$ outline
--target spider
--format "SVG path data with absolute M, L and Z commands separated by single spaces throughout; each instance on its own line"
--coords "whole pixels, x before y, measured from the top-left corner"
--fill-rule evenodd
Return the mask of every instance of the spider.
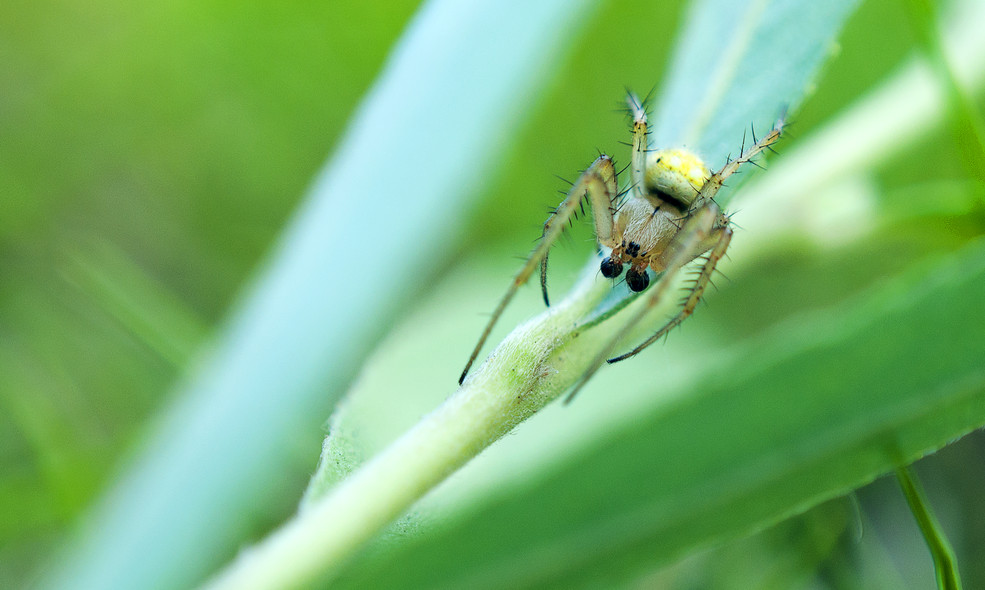
M 605 361 L 610 351 L 661 300 L 680 269 L 699 257 L 704 259 L 678 313 L 654 334 L 629 352 L 606 360 L 611 364 L 634 356 L 689 317 L 699 302 L 717 264 L 726 252 L 733 234 L 730 221 L 713 199 L 724 183 L 740 166 L 773 145 L 780 137 L 784 123 L 782 117 L 764 137 L 756 139 L 753 131 L 753 145 L 746 151 L 744 143 L 737 158 L 731 159 L 717 172 L 711 173 L 699 156 L 685 149 L 648 150 L 647 117 L 642 103 L 631 91 L 627 97 L 633 135 L 630 167 L 631 183 L 625 191 L 619 193 L 615 166 L 611 157 L 601 154 L 576 180 L 564 199 L 545 222 L 541 239 L 517 274 L 487 323 L 459 379 L 462 383 L 498 319 L 520 286 L 524 285 L 539 264 L 542 291 L 545 304 L 550 306 L 546 285 L 549 249 L 586 198 L 591 206 L 597 243 L 611 252 L 601 261 L 600 272 L 605 278 L 616 279 L 626 266 L 626 285 L 634 292 L 645 291 L 651 282 L 646 269 L 652 269 L 659 278 L 646 302 L 601 351 L 566 399 L 570 401 L 581 387 Z

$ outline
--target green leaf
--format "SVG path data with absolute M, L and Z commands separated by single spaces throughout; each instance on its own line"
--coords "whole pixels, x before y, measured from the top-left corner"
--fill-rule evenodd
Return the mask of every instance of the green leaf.
M 253 285 L 218 336 L 213 351 L 180 391 L 124 474 L 93 511 L 88 526 L 46 586 L 68 588 L 181 588 L 198 580 L 239 547 L 257 509 L 270 501 L 289 466 L 299 435 L 314 446 L 327 416 L 358 370 L 364 357 L 395 317 L 401 301 L 421 291 L 449 254 L 433 244 L 451 240 L 482 185 L 471 181 L 488 173 L 576 26 L 588 13 L 588 2 L 434 1 L 425 4 L 393 51 L 391 59 L 359 109 L 337 149 Z
M 683 145 L 699 150 L 713 167 L 723 164 L 728 154 L 737 155 L 744 134 L 748 145 L 753 127 L 765 133 L 784 112 L 795 112 L 816 84 L 820 66 L 837 50 L 836 36 L 846 18 L 858 4 L 857 0 L 843 0 L 832 2 L 806 2 L 802 0 L 748 0 L 741 2 L 722 0 L 703 0 L 692 3 L 688 25 L 678 43 L 669 76 L 654 114 L 653 142 L 663 145 Z M 715 200 L 727 205 L 727 190 Z
M 857 0 L 812 3 L 799 0 L 749 0 L 742 2 L 723 0 L 702 0 L 691 4 L 688 22 L 675 51 L 669 78 L 664 84 L 661 97 L 654 109 L 651 143 L 654 147 L 685 146 L 698 150 L 713 169 L 717 168 L 775 125 L 779 119 L 796 110 L 815 85 L 821 66 L 835 51 L 837 31 L 857 4 Z M 636 296 L 621 282 L 598 307 L 585 325 L 592 325 L 608 317 Z M 727 205 L 734 190 L 742 181 L 735 177 L 720 191 L 715 201 Z
M 652 399 L 665 401 L 611 429 L 598 441 L 520 484 L 512 481 L 505 493 L 441 519 L 426 533 L 375 548 L 348 569 L 342 587 L 434 588 L 561 587 L 630 577 L 658 563 L 665 563 L 693 548 L 761 528 L 870 481 L 877 475 L 914 460 L 985 423 L 985 342 L 981 337 L 980 303 L 985 297 L 985 241 L 980 240 L 960 252 L 930 262 L 892 282 L 809 319 L 782 326 L 744 346 L 731 362 L 718 364 L 701 379 L 669 393 L 657 381 Z

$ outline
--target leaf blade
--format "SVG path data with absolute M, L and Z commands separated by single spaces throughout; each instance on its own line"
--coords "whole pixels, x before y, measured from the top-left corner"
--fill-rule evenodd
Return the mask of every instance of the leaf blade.
M 425 5 L 395 49 L 391 59 L 266 264 L 217 339 L 215 347 L 149 434 L 147 441 L 122 477 L 93 510 L 89 523 L 44 586 L 80 588 L 135 587 L 185 587 L 203 577 L 219 561 L 235 551 L 258 506 L 266 503 L 288 467 L 300 431 L 314 446 L 328 412 L 355 375 L 363 359 L 397 312 L 397 303 L 421 290 L 449 254 L 432 244 L 452 239 L 479 187 L 469 180 L 488 171 L 502 150 L 505 137 L 517 129 L 518 117 L 563 47 L 567 36 L 588 13 L 588 2 L 492 2 L 460 3 L 435 0 Z M 353 261 L 369 260 L 378 274 L 348 284 Z
M 935 262 L 807 322 L 800 334 L 782 330 L 747 346 L 745 354 L 687 390 L 669 407 L 660 407 L 610 433 L 603 442 L 582 451 L 513 494 L 490 499 L 476 510 L 456 515 L 425 535 L 366 555 L 350 569 L 351 588 L 380 583 L 395 587 L 463 587 L 566 585 L 589 579 L 611 580 L 656 563 L 664 563 L 693 548 L 755 530 L 799 512 L 820 501 L 841 495 L 904 463 L 910 462 L 985 423 L 985 372 L 980 363 L 985 347 L 975 323 L 966 320 L 985 294 L 985 242 L 980 241 L 956 254 Z M 886 346 L 906 337 L 929 343 L 927 347 Z M 825 337 L 813 341 L 805 335 L 819 330 Z M 940 329 L 950 334 L 948 339 L 933 338 Z M 775 350 L 788 351 L 779 361 Z M 804 375 L 819 376 L 805 384 Z

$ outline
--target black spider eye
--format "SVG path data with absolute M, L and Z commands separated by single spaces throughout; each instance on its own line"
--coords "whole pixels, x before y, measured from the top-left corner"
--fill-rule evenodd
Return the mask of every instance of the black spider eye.
M 601 272 L 604 277 L 609 278 L 616 278 L 622 271 L 623 266 L 621 262 L 615 262 L 609 257 L 605 257 L 601 263 Z
M 645 270 L 641 272 L 631 268 L 626 275 L 626 281 L 630 289 L 635 292 L 639 292 L 645 290 L 649 283 L 649 278 Z

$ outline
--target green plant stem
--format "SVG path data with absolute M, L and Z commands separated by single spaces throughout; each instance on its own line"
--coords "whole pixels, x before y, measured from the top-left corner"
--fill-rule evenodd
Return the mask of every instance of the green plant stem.
M 390 446 L 323 497 L 310 503 L 293 519 L 262 542 L 245 552 L 207 586 L 213 590 L 296 587 L 330 572 L 434 486 L 566 390 L 594 356 L 595 350 L 605 339 L 573 339 L 570 326 L 610 290 L 607 281 L 595 281 L 594 272 L 586 275 L 571 297 L 513 331 L 482 366 L 477 369 L 458 392 Z
M 911 468 L 906 467 L 897 470 L 896 475 L 905 497 L 927 543 L 934 561 L 938 587 L 942 590 L 960 590 L 961 584 L 956 557 L 944 532 L 933 514 L 919 483 L 916 475 Z

